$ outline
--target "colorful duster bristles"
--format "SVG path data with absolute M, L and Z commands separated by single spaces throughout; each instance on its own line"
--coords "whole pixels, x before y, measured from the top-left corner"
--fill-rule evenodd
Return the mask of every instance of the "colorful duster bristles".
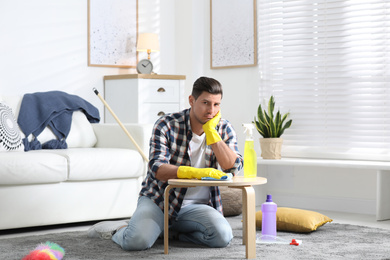
M 52 242 L 46 242 L 45 244 L 41 244 L 39 245 L 32 251 L 26 256 L 21 260 L 61 260 L 65 254 L 65 250 L 57 244 Z

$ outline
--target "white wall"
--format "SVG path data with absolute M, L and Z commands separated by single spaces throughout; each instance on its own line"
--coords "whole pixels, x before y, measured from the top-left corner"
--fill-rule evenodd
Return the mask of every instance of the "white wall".
M 0 17 L 0 94 L 17 95 L 39 91 L 60 90 L 81 96 L 99 108 L 103 116 L 103 105 L 93 92 L 91 88 L 96 88 L 103 93 L 103 76 L 130 73 L 137 73 L 134 69 L 99 67 L 87 67 L 87 53 L 88 49 L 87 42 L 87 0 L 60 0 L 56 1 L 46 0 L 21 0 L 9 1 L 1 0 Z M 162 38 L 161 49 L 164 59 L 164 64 L 160 59 L 160 53 L 152 53 L 157 73 L 162 66 L 174 68 L 174 64 L 166 56 L 174 55 L 174 45 L 169 44 L 174 33 L 170 31 L 174 23 L 168 8 L 173 6 L 173 0 L 164 0 L 165 4 L 163 8 L 164 14 L 160 12 L 160 0 L 139 0 L 139 32 L 165 32 Z M 140 59 L 147 55 L 141 54 Z M 160 23 L 161 19 L 165 21 Z
M 87 0 L 19 0 L 9 1 L 1 0 L 0 19 L 0 94 L 17 95 L 39 91 L 60 90 L 79 95 L 98 107 L 102 114 L 103 106 L 98 98 L 92 92 L 93 87 L 103 92 L 103 75 L 135 73 L 135 69 L 129 69 L 87 66 Z M 216 78 L 223 84 L 224 92 L 222 107 L 222 115 L 232 123 L 238 134 L 240 151 L 244 151 L 244 136 L 241 124 L 251 122 L 256 113 L 259 97 L 258 87 L 260 79 L 258 67 L 226 69 L 210 69 L 210 0 L 139 0 L 139 32 L 155 32 L 160 34 L 160 53 L 152 53 L 152 60 L 156 67 L 155 72 L 162 74 L 175 74 L 187 76 L 185 92 L 186 99 L 190 94 L 193 81 L 203 75 Z M 311 167 L 279 168 L 263 166 L 259 168 L 259 176 L 266 176 L 270 182 L 257 190 L 259 204 L 263 201 L 265 191 L 272 194 L 280 205 L 317 209 L 331 209 L 354 212 L 368 212 L 374 215 L 376 175 L 371 171 L 346 170 L 327 168 L 322 169 Z M 255 146 L 259 157 L 260 153 L 258 142 Z M 256 132 L 255 139 L 260 138 Z

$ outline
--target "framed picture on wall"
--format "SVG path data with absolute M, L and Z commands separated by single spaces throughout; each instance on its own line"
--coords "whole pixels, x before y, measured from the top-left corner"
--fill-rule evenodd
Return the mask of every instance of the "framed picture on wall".
M 256 66 L 257 62 L 257 40 L 256 11 L 256 0 L 210 0 L 210 7 L 210 63 L 212 69 Z
M 112 67 L 135 68 L 137 64 L 138 56 L 136 48 L 138 29 L 138 0 L 88 0 L 88 66 Z

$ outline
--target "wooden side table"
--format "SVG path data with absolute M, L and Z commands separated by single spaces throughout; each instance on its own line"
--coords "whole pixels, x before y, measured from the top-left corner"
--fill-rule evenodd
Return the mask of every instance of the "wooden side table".
M 172 179 L 168 180 L 168 185 L 165 190 L 164 198 L 168 198 L 169 196 L 169 191 L 173 188 L 184 187 L 184 188 L 200 186 L 227 186 L 231 188 L 237 188 L 242 189 L 243 203 L 243 242 L 246 246 L 246 259 L 256 259 L 256 237 L 255 214 L 255 193 L 252 185 L 259 185 L 267 183 L 267 179 L 262 177 L 250 178 L 245 178 L 242 176 L 235 176 L 229 181 L 207 181 L 192 179 Z M 168 254 L 169 230 L 169 217 L 168 213 L 169 209 L 169 199 L 164 199 L 164 254 Z

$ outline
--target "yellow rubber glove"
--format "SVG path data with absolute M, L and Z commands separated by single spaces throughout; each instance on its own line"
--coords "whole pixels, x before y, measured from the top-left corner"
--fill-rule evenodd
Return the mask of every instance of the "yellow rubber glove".
M 206 139 L 207 145 L 210 145 L 215 143 L 221 140 L 221 138 L 220 136 L 215 128 L 219 122 L 221 117 L 221 111 L 219 111 L 214 117 L 208 121 L 202 126 L 204 131 L 206 135 Z
M 222 176 L 226 176 L 227 175 L 223 172 L 213 168 L 198 168 L 187 166 L 180 166 L 178 169 L 177 173 L 177 177 L 181 179 L 193 179 L 195 178 L 200 180 L 203 177 L 209 177 L 217 179 L 221 179 Z

